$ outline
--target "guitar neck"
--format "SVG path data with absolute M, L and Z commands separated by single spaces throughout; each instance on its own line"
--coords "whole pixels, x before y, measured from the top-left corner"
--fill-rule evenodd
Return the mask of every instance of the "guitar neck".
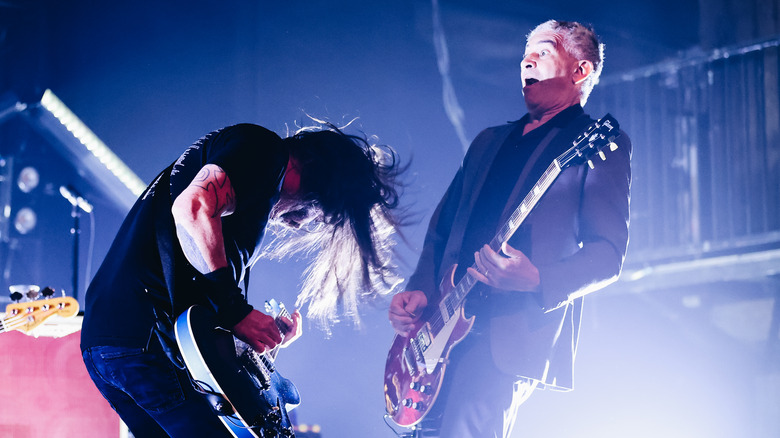
M 562 170 L 559 160 L 555 159 L 545 171 L 541 177 L 488 244 L 495 251 L 499 251 L 502 244 L 510 239 L 523 223 L 536 205 L 555 180 L 560 174 Z M 446 301 L 445 306 L 453 312 L 457 308 L 461 306 L 467 295 L 471 291 L 478 281 L 471 274 L 466 273 L 458 282 L 450 293 L 441 301 Z M 472 269 L 478 269 L 475 263 L 471 265 Z
M 289 327 L 282 323 L 280 319 L 283 317 L 288 318 L 291 316 L 284 305 L 276 303 L 276 300 L 272 300 L 266 304 L 266 310 L 274 316 L 276 326 L 283 339 L 286 334 Z M 281 347 L 277 346 L 263 355 L 272 362 L 275 360 Z
M 6 316 L 0 320 L 0 333 L 15 330 L 19 330 L 27 333 L 40 325 L 48 318 L 54 315 L 58 315 L 62 317 L 71 317 L 76 315 L 78 311 L 78 302 L 72 297 L 58 297 L 26 302 L 17 302 L 9 304 L 6 308 Z
M 9 314 L 11 315 L 0 318 L 0 333 L 10 332 L 15 330 L 24 328 L 27 321 L 25 315 L 15 314 Z

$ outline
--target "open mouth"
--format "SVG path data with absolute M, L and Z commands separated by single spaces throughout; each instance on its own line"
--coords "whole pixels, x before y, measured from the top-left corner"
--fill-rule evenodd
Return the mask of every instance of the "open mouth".
M 525 81 L 525 86 L 528 86 L 533 84 L 539 82 L 539 80 L 534 78 L 527 78 Z

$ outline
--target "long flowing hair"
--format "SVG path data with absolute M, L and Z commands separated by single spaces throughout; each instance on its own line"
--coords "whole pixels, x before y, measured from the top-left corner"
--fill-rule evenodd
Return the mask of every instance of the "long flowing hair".
M 274 238 L 262 255 L 275 260 L 298 255 L 314 258 L 304 272 L 302 289 L 295 304 L 300 308 L 308 304 L 307 315 L 327 328 L 338 320 L 341 313 L 348 315 L 357 326 L 360 322 L 358 308 L 361 303 L 394 291 L 402 282 L 392 261 L 395 242 L 394 237 L 400 236 L 401 216 L 398 212 L 400 183 L 398 178 L 405 168 L 400 165 L 396 152 L 390 146 L 371 144 L 366 137 L 346 134 L 332 124 L 324 123 L 315 128 L 303 128 L 284 140 L 288 145 L 290 154 L 299 164 L 301 179 L 301 205 L 316 208 L 319 216 L 317 220 L 300 230 L 291 229 L 278 221 L 270 221 L 269 226 Z

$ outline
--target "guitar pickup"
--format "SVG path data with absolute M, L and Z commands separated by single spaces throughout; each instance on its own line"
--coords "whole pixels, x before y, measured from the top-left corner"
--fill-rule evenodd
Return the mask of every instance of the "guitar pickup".
M 406 365 L 407 371 L 408 369 L 410 375 L 414 375 L 417 373 L 417 369 L 415 355 L 413 351 L 414 347 L 404 349 L 403 354 L 404 361 Z
M 416 341 L 415 344 L 417 344 L 419 349 L 420 355 L 419 360 L 422 360 L 422 353 L 424 353 L 431 344 L 431 337 L 428 328 L 427 324 L 421 328 L 417 333 L 414 340 Z
M 403 356 L 405 364 L 411 375 L 416 375 L 421 368 L 425 366 L 425 359 L 424 352 L 427 350 L 431 343 L 431 338 L 426 326 L 423 326 L 409 341 L 409 346 L 403 350 Z
M 454 314 L 455 309 L 449 301 L 445 299 L 439 303 L 439 310 L 442 316 L 445 323 L 449 321 L 449 320 Z

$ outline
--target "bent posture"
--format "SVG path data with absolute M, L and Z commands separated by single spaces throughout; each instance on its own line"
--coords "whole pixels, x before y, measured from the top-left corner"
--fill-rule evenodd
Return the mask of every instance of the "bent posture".
M 195 303 L 215 310 L 217 323 L 260 353 L 291 342 L 301 334 L 301 314 L 297 311 L 280 321 L 288 333 L 283 338 L 274 318 L 250 306 L 240 288 L 247 285 L 249 269 L 259 255 L 267 224 L 278 229 L 276 244 L 262 250 L 272 255 L 316 249 L 320 252 L 311 266 L 297 305 L 309 304 L 309 315 L 327 322 L 336 316 L 339 301 L 353 312 L 359 295 L 380 293 L 391 266 L 387 263 L 390 233 L 397 226 L 391 210 L 398 204 L 394 181 L 398 169 L 391 149 L 377 149 L 360 137 L 347 135 L 331 126 L 301 132 L 283 139 L 261 126 L 240 123 L 208 134 L 189 148 L 149 186 L 130 211 L 87 292 L 81 343 L 85 365 L 98 388 L 136 437 L 231 436 L 180 366 L 176 344 L 172 339 L 172 321 Z M 285 231 L 306 227 L 306 232 L 294 234 Z

